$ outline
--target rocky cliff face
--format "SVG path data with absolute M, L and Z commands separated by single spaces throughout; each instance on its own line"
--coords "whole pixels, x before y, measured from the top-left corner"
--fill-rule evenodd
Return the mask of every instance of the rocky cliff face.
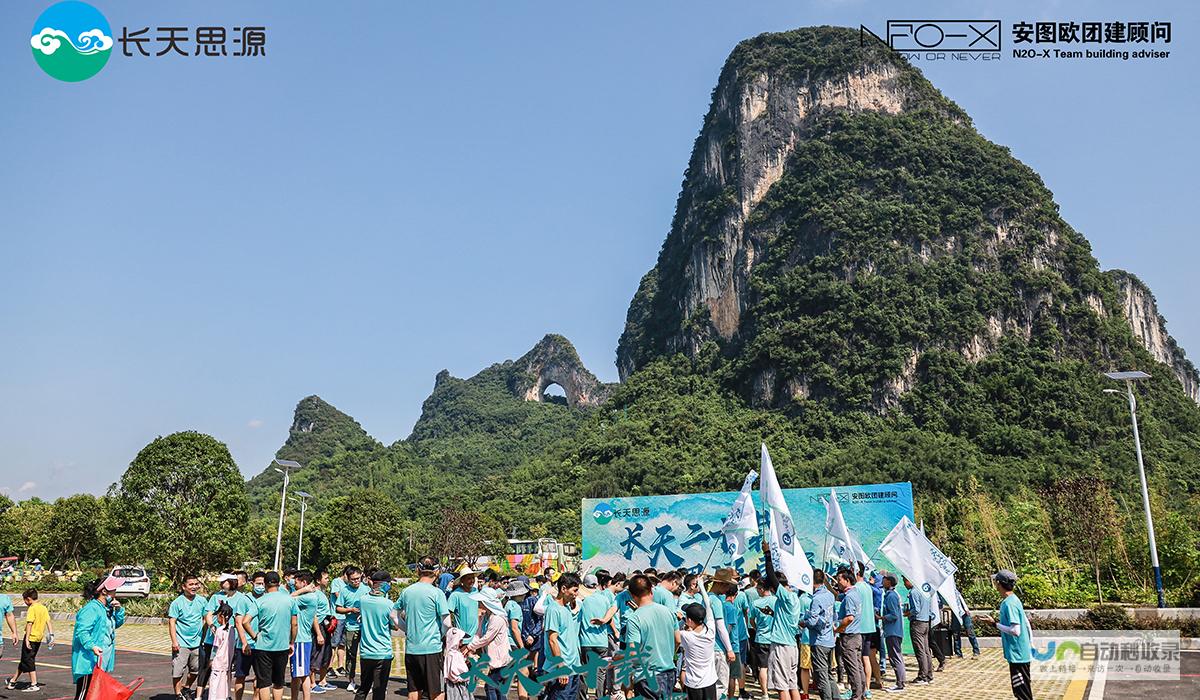
M 1167 332 L 1165 319 L 1158 311 L 1155 298 L 1148 287 L 1137 277 L 1122 270 L 1111 270 L 1106 273 L 1113 281 L 1119 294 L 1120 310 L 1135 336 L 1155 359 L 1170 368 L 1190 398 L 1200 404 L 1200 375 L 1191 361 L 1187 359 L 1184 351 Z
M 822 27 L 759 36 L 737 46 L 724 67 L 688 166 L 672 226 L 655 266 L 643 279 L 631 304 L 616 356 L 622 379 L 657 357 L 682 352 L 696 356 L 706 344 L 714 344 L 729 364 L 729 375 L 755 406 L 780 406 L 813 398 L 884 413 L 920 381 L 922 360 L 928 352 L 949 350 L 977 363 L 1010 337 L 1054 347 L 1058 355 L 1105 366 L 1132 341 L 1110 311 L 1119 307 L 1115 285 L 1100 272 L 1086 240 L 1058 216 L 1057 206 L 1036 174 L 975 132 L 968 117 L 899 56 L 879 46 L 860 47 L 854 30 Z M 1174 367 L 1172 353 L 1154 355 Z

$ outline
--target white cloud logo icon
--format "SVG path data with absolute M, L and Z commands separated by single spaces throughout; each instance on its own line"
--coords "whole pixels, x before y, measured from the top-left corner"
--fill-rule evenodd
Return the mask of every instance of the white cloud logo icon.
M 51 55 L 56 52 L 64 41 L 70 42 L 68 35 L 63 31 L 47 27 L 31 38 L 31 45 L 33 49 L 40 51 L 45 55 Z
M 77 49 L 82 53 L 92 53 L 111 49 L 113 42 L 112 38 L 106 35 L 99 29 L 93 29 L 79 34 Z

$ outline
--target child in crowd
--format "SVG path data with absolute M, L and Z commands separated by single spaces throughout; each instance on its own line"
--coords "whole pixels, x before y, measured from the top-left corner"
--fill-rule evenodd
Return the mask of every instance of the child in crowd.
M 41 690 L 37 680 L 36 657 L 43 640 L 48 640 L 53 647 L 53 632 L 50 616 L 44 604 L 38 602 L 38 591 L 30 588 L 22 596 L 27 609 L 25 630 L 20 652 L 20 658 L 15 675 L 5 683 L 8 690 L 13 690 L 22 674 L 29 673 L 30 685 L 25 688 L 24 692 L 36 692 Z
M 208 688 L 208 700 L 227 700 L 230 696 L 233 650 L 237 637 L 229 625 L 233 615 L 232 607 L 226 602 L 221 602 L 216 611 L 216 624 L 213 631 L 213 646 L 211 660 L 211 671 Z
M 465 654 L 466 646 L 461 644 L 466 632 L 456 627 L 452 627 L 447 633 L 444 650 L 444 665 L 443 672 L 445 683 L 445 700 L 472 700 L 472 695 L 466 684 L 465 676 L 469 669 Z

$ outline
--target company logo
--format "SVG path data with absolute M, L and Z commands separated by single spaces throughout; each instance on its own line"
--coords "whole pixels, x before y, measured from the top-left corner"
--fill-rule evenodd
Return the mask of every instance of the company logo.
M 607 502 L 601 502 L 594 507 L 593 516 L 596 522 L 602 525 L 608 524 L 613 518 L 615 513 L 612 507 Z
M 37 19 L 33 27 L 30 43 L 35 60 L 47 74 L 61 81 L 78 82 L 96 75 L 108 62 L 113 44 L 111 28 L 103 14 L 89 4 L 72 0 L 68 0 L 51 5 Z
M 921 589 L 924 593 L 929 594 L 934 590 L 931 584 L 927 582 L 921 584 Z
M 886 40 L 860 24 L 860 46 L 865 42 L 865 35 L 869 34 L 896 51 L 997 52 L 1001 51 L 1001 24 L 999 20 L 888 20 L 885 32 Z

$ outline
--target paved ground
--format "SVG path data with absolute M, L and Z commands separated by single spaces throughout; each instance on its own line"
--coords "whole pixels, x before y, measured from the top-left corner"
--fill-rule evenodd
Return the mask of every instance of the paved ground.
M 1012 697 L 1008 687 L 1007 669 L 999 650 L 985 648 L 980 659 L 949 660 L 946 671 L 935 674 L 935 683 L 930 686 L 911 686 L 903 695 L 874 691 L 875 699 L 901 697 L 917 700 L 999 700 Z M 1183 655 L 1182 678 L 1179 683 L 1113 682 L 1083 678 L 1072 681 L 1034 681 L 1034 695 L 1041 700 L 1080 700 L 1103 697 L 1117 699 L 1155 697 L 1165 700 L 1177 698 L 1200 698 L 1200 652 L 1188 652 Z M 115 675 L 127 684 L 140 675 L 146 680 L 134 697 L 139 700 L 173 700 L 165 627 L 129 624 L 118 630 L 118 657 Z M 70 641 L 57 645 L 53 650 L 43 649 L 39 656 L 39 678 L 44 690 L 36 694 L 5 690 L 0 683 L 0 700 L 70 700 L 73 690 L 70 668 Z M 16 652 L 9 644 L 0 663 L 0 673 L 7 678 L 16 670 Z M 389 698 L 405 688 L 403 664 L 398 662 L 389 685 Z M 56 637 L 60 640 L 70 640 L 69 623 L 55 622 Z M 352 696 L 341 689 L 318 697 L 329 700 L 349 700 Z M 400 641 L 396 638 L 397 659 L 402 659 Z M 915 664 L 909 664 L 909 677 L 915 677 Z

